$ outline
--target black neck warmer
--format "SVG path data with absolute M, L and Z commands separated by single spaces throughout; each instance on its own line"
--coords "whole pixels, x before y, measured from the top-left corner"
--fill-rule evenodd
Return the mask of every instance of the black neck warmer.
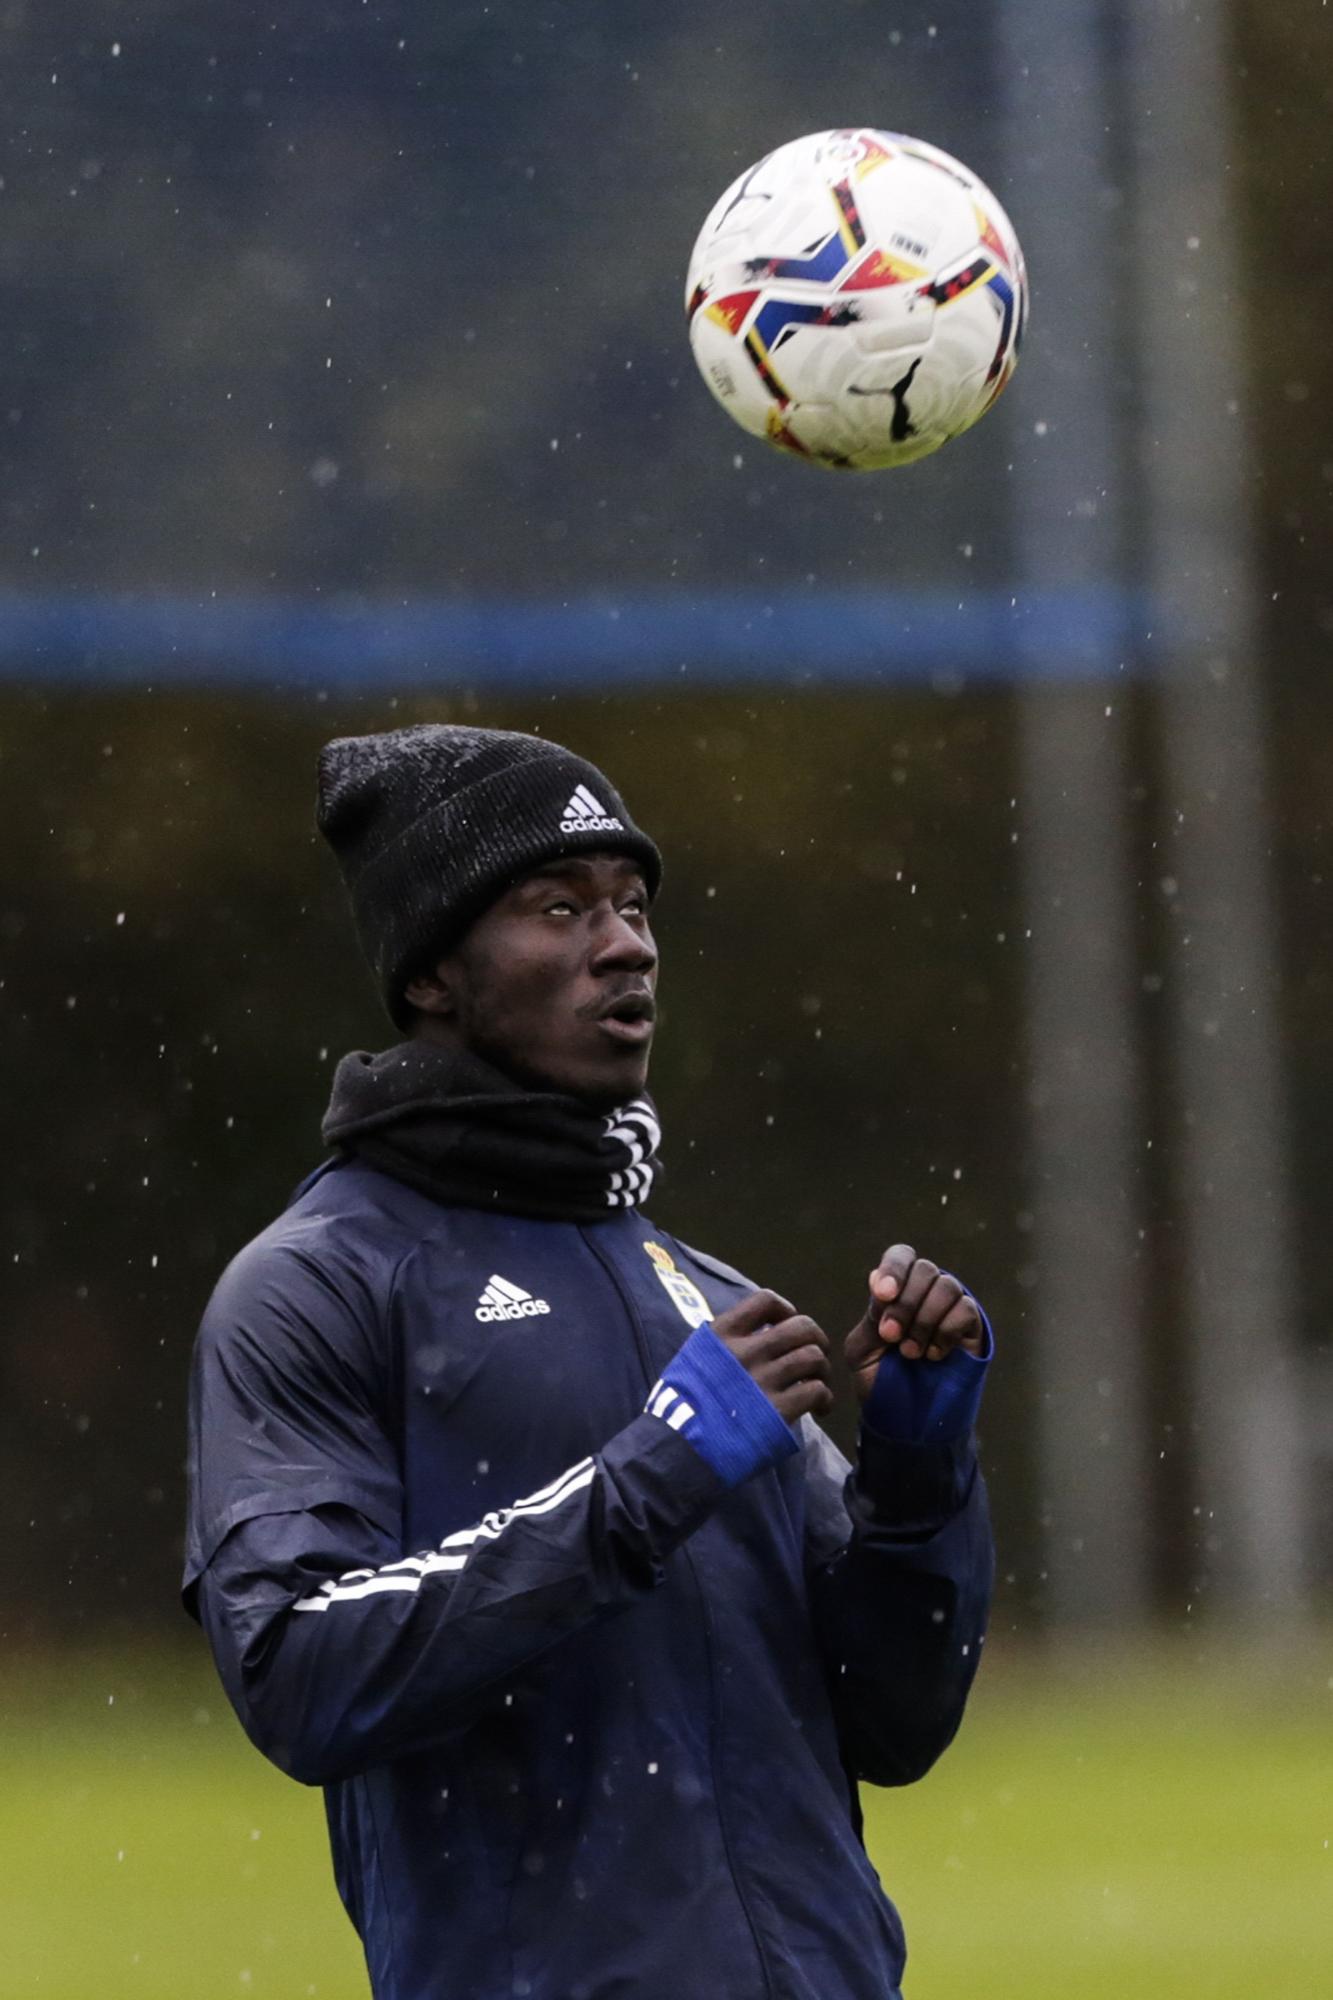
M 605 1114 L 568 1095 L 525 1088 L 471 1053 L 411 1040 L 376 1055 L 354 1050 L 339 1061 L 322 1130 L 324 1142 L 444 1203 L 541 1218 L 591 1222 L 645 1203 L 655 1179 L 660 1131 L 652 1102 L 645 1097 Z

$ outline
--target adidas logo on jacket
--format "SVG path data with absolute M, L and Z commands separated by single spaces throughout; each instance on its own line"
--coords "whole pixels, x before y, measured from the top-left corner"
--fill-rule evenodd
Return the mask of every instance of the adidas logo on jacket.
M 550 1313 L 548 1301 L 534 1297 L 524 1290 L 501 1277 L 493 1274 L 481 1295 L 475 1314 L 477 1321 L 515 1320 Z

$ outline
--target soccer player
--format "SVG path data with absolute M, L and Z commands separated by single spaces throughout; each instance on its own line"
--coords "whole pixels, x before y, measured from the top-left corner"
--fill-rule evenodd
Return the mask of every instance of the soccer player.
M 359 934 L 400 1039 L 339 1063 L 322 1133 L 332 1153 L 224 1273 L 205 1313 L 192 1378 L 186 1602 L 204 1624 L 227 1693 L 252 1740 L 288 1774 L 325 1789 L 337 1886 L 364 1944 L 375 2000 L 893 2000 L 906 1957 L 900 1925 L 861 1843 L 857 1780 L 897 1786 L 921 1777 L 956 1733 L 982 1642 L 993 1565 L 985 1498 L 970 1436 L 992 1343 L 983 1313 L 958 1281 L 901 1243 L 881 1256 L 844 1350 L 863 1410 L 854 1471 L 813 1421 L 831 1406 L 829 1341 L 813 1319 L 648 1220 L 660 1131 L 646 1085 L 659 963 L 649 921 L 661 857 L 604 774 L 558 745 L 516 733 L 430 724 L 328 744 L 320 758 L 319 820 L 346 877 Z

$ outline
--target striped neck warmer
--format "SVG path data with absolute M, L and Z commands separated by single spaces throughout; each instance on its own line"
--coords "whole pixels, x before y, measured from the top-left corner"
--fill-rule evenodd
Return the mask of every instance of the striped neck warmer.
M 354 1051 L 341 1058 L 335 1073 L 331 1101 L 321 1126 L 324 1143 L 410 1185 L 440 1202 L 524 1216 L 587 1223 L 645 1204 L 659 1169 L 660 1126 L 652 1102 L 644 1096 L 610 1113 L 599 1112 L 568 1095 L 525 1089 L 473 1054 L 412 1040 L 377 1054 Z

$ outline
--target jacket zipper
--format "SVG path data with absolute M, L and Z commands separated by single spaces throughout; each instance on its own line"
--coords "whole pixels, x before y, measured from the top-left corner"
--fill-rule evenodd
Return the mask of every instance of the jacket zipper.
M 746 1922 L 769 2000 L 777 2000 L 770 1969 L 759 1931 L 739 1875 L 719 1777 L 717 1748 L 721 1733 L 721 1694 L 716 1667 L 715 1634 L 708 1602 L 693 1555 L 686 1544 L 679 1551 L 688 1570 L 701 1612 L 710 1692 L 709 1756 L 714 1801 L 723 1848 L 735 1895 Z M 579 1231 L 610 1279 L 628 1313 L 642 1369 L 645 1395 L 655 1381 L 639 1311 L 610 1258 L 590 1239 L 587 1229 L 581 1226 Z

